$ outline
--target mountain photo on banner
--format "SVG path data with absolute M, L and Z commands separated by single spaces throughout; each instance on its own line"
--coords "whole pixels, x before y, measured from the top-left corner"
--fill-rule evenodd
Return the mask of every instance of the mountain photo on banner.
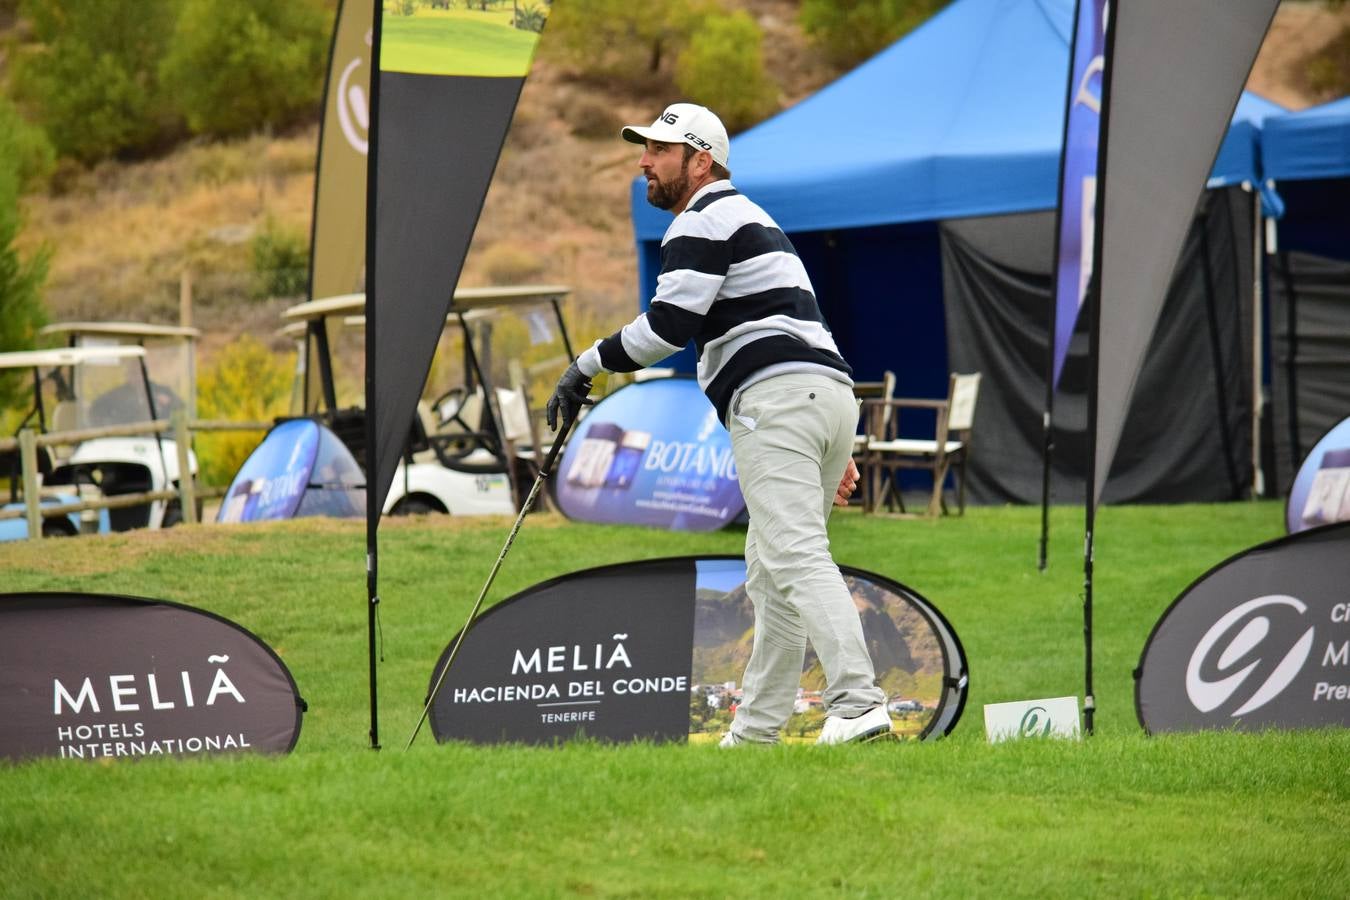
M 381 63 L 382 70 L 417 74 L 492 77 L 523 77 L 527 73 L 540 32 L 517 26 L 521 15 L 511 7 L 486 10 L 417 8 L 416 15 L 398 15 L 401 2 L 394 2 L 383 20 Z

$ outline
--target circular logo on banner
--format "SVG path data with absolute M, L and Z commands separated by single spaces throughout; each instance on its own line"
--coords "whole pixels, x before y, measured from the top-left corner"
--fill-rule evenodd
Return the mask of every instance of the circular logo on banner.
M 42 756 L 82 759 L 248 752 L 289 752 L 298 740 L 304 706 L 288 669 L 271 649 L 244 628 L 214 614 L 173 603 L 129 597 L 68 593 L 0 594 L 0 748 L 0 758 L 19 759 Z
M 618 741 L 642 739 L 712 741 L 725 731 L 741 698 L 741 680 L 751 647 L 753 608 L 745 589 L 745 565 L 740 556 L 634 562 L 579 572 L 532 587 L 492 608 L 471 627 L 432 704 L 430 718 L 437 740 L 552 742 L 579 735 Z M 964 652 L 948 622 L 925 600 L 907 587 L 868 572 L 840 567 L 861 615 L 864 635 L 896 728 L 903 737 L 926 739 L 948 734 L 962 713 L 968 688 Z M 792 715 L 782 735 L 787 741 L 814 741 L 824 723 L 824 675 L 814 652 L 807 653 Z M 453 639 L 433 670 L 430 685 L 438 682 Z
M 356 152 L 364 156 L 368 154 L 369 111 L 366 96 L 368 78 L 354 77 L 354 73 L 368 61 L 359 57 L 350 61 L 341 72 L 335 101 L 340 127 L 347 142 Z M 368 32 L 367 44 L 371 43 Z
M 645 525 L 676 530 L 702 531 L 720 529 L 745 511 L 729 436 L 695 379 L 668 378 L 630 384 L 601 400 L 578 425 L 561 458 L 555 490 L 560 508 L 567 517 L 581 521 Z
M 1302 463 L 1292 485 L 1286 506 L 1286 528 L 1290 534 L 1310 528 L 1332 523 L 1350 521 L 1350 418 L 1346 418 L 1326 433 L 1308 454 Z
M 1298 728 L 1350 724 L 1350 601 L 1344 587 L 1350 583 L 1350 523 L 1311 530 L 1263 544 L 1225 561 L 1193 584 L 1170 607 L 1152 631 L 1136 671 L 1136 710 L 1141 723 L 1148 732 L 1209 729 L 1259 730 L 1272 727 Z
M 1291 607 L 1300 615 L 1306 612 L 1307 606 L 1294 598 L 1285 596 L 1267 596 L 1248 601 L 1225 614 L 1203 636 L 1191 657 L 1186 674 L 1186 690 L 1192 704 L 1201 712 L 1213 711 L 1235 696 L 1248 682 L 1257 686 L 1244 694 L 1245 700 L 1231 715 L 1240 716 L 1260 708 L 1280 694 L 1293 680 L 1307 660 L 1312 644 L 1314 629 L 1310 626 L 1284 654 L 1273 668 L 1262 664 L 1268 660 L 1262 649 L 1271 635 L 1271 607 Z M 1262 678 L 1249 677 L 1262 667 L 1268 673 Z

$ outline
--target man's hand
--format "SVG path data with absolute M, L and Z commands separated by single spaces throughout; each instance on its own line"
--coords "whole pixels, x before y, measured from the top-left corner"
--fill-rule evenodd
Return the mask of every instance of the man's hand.
M 591 405 L 588 396 L 593 384 L 580 370 L 574 360 L 563 374 L 546 406 L 546 421 L 551 430 L 556 431 L 560 410 L 564 423 L 575 419 L 584 405 Z
M 855 461 L 850 458 L 837 490 L 833 503 L 837 506 L 846 506 L 849 498 L 853 493 L 859 479 L 859 473 Z

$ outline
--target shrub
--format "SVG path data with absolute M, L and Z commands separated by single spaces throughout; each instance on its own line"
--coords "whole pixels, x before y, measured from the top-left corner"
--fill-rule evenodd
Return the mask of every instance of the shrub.
M 616 137 L 623 123 L 611 103 L 606 99 L 596 97 L 589 93 L 580 93 L 569 100 L 567 122 L 573 134 L 579 137 L 591 139 Z
M 480 261 L 489 281 L 495 285 L 514 285 L 527 283 L 539 279 L 545 272 L 546 262 L 541 255 L 509 242 L 495 242 L 484 250 Z
M 676 83 L 683 95 L 716 111 L 730 132 L 738 131 L 763 119 L 777 109 L 777 90 L 765 71 L 762 54 L 762 34 L 758 26 L 746 12 L 738 11 L 730 16 L 708 17 L 697 30 L 677 63 Z
M 947 0 L 802 0 L 799 20 L 803 28 L 814 40 L 830 62 L 842 68 L 851 68 L 897 40 L 925 21 L 946 4 Z
M 1322 102 L 1333 100 L 1346 94 L 1350 89 L 1350 25 L 1346 25 L 1320 49 L 1309 56 L 1304 64 L 1304 79 L 1310 92 Z
M 515 9 L 514 14 L 513 26 L 518 29 L 539 33 L 543 31 L 547 20 L 547 12 L 534 4 L 529 4 Z
M 0 161 L 13 167 L 17 178 L 17 185 L 19 193 L 41 188 L 48 182 L 55 168 L 55 150 L 42 128 L 30 124 L 22 118 L 12 103 L 0 96 Z
M 141 153 L 161 145 L 179 133 L 180 125 L 171 100 L 157 78 L 156 66 L 169 46 L 177 0 L 23 0 L 22 9 L 41 50 L 16 58 L 15 85 L 18 95 L 33 109 L 58 152 L 86 163 L 112 156 Z
M 253 295 L 255 299 L 299 296 L 306 292 L 308 276 L 309 250 L 307 237 L 295 230 L 282 227 L 274 219 L 268 218 L 262 230 L 252 239 Z
M 274 354 L 252 336 L 244 334 L 223 349 L 212 366 L 201 376 L 198 387 L 198 414 L 202 419 L 236 421 L 268 421 L 287 412 L 292 382 L 293 364 Z M 260 435 L 252 432 L 203 432 L 195 440 L 201 480 L 212 486 L 223 486 L 227 484 L 260 441 Z
M 192 131 L 217 136 L 239 135 L 262 127 L 284 127 L 318 113 L 330 24 L 324 11 L 312 0 L 185 0 L 175 31 L 173 43 L 159 70 L 163 82 L 174 85 L 176 97 Z

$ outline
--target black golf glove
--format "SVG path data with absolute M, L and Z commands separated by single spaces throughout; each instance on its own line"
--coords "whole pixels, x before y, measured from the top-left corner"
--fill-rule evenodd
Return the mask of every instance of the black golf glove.
M 559 410 L 565 423 L 575 419 L 584 405 L 591 405 L 588 396 L 593 384 L 580 370 L 574 360 L 569 366 L 559 380 L 551 397 L 546 406 L 546 420 L 550 430 L 557 431 Z

